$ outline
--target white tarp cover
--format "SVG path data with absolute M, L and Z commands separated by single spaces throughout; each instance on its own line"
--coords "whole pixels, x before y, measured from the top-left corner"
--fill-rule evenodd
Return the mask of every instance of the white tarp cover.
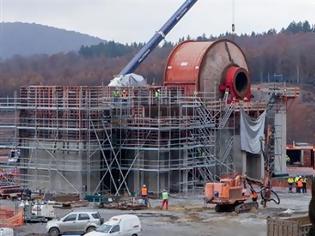
M 147 86 L 147 83 L 143 76 L 132 73 L 131 74 L 123 75 L 116 77 L 112 80 L 110 82 L 108 86 L 111 87 L 143 87 Z
M 241 150 L 254 154 L 258 154 L 261 153 L 261 146 L 260 139 L 264 137 L 264 131 L 265 123 L 266 111 L 265 111 L 256 119 L 254 119 L 248 115 L 247 115 L 245 111 L 241 108 L 240 111 L 241 114 L 240 119 L 240 126 L 241 146 Z

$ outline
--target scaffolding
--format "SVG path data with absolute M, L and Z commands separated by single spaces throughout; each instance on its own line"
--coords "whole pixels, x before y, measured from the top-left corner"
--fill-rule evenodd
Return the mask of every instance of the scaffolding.
M 224 171 L 233 172 L 233 162 L 230 157 L 231 139 L 226 148 L 221 148 L 225 151 L 222 159 L 218 155 L 217 144 L 217 134 L 219 130 L 232 129 L 227 122 L 233 111 L 233 104 L 228 105 L 222 101 L 215 100 L 215 92 L 207 94 L 196 94 L 190 97 L 185 96 L 185 90 L 178 88 L 159 88 L 127 90 L 128 97 L 120 97 L 114 102 L 113 119 L 119 124 L 114 127 L 116 139 L 114 156 L 119 156 L 120 167 L 124 174 L 120 176 L 121 182 L 117 190 L 120 191 L 123 185 L 128 186 L 132 192 L 138 192 L 143 183 L 147 185 L 151 191 L 158 193 L 164 188 L 176 192 L 187 192 L 203 185 L 205 181 L 213 181 Z
M 109 110 L 105 104 L 99 98 L 103 97 L 101 87 L 85 87 L 31 86 L 20 89 L 20 94 L 11 99 L 2 100 L 0 107 L 1 114 L 8 114 L 1 121 L 0 127 L 2 131 L 1 140 L 1 148 L 10 149 L 19 149 L 21 153 L 19 160 L 13 163 L 5 162 L 0 163 L 2 168 L 15 168 L 19 170 L 19 184 L 34 189 L 40 189 L 46 191 L 76 192 L 91 191 L 93 177 L 100 175 L 100 172 L 106 169 L 104 163 L 99 154 L 100 150 L 96 136 L 98 136 L 103 139 L 104 128 L 103 124 L 104 120 L 104 116 Z M 89 124 L 92 120 L 94 124 L 93 131 Z M 107 150 L 106 141 L 102 149 Z M 111 131 L 109 126 L 105 128 Z
M 193 191 L 202 186 L 207 181 L 215 181 L 221 174 L 234 172 L 233 160 L 231 153 L 235 128 L 235 103 L 228 104 L 225 99 L 217 99 L 216 92 L 205 94 L 197 93 L 192 96 L 186 96 L 184 89 L 175 87 L 124 88 L 94 87 L 29 86 L 21 88 L 18 96 L 0 100 L 1 123 L 0 128 L 0 147 L 6 149 L 20 149 L 21 155 L 16 163 L 0 162 L 1 168 L 14 168 L 19 170 L 19 184 L 35 190 L 40 189 L 46 192 L 70 192 L 85 193 L 108 192 L 116 195 L 126 192 L 130 194 L 138 192 L 142 184 L 147 184 L 151 192 L 158 193 L 165 188 L 173 192 L 182 192 Z

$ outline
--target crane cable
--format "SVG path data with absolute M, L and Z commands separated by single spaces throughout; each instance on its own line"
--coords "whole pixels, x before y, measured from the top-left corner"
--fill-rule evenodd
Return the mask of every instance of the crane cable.
M 232 33 L 231 31 L 232 37 L 231 36 L 233 42 L 234 40 L 235 42 L 235 0 L 232 0 Z
M 235 0 L 232 0 L 232 32 L 234 35 L 235 31 Z

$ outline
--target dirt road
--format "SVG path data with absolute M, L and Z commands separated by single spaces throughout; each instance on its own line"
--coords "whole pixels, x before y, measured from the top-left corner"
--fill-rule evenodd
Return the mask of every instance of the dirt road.
M 289 194 L 284 190 L 278 192 L 281 199 L 280 205 L 276 205 L 272 203 L 265 209 L 260 208 L 256 211 L 237 215 L 236 213 L 216 213 L 213 205 L 208 208 L 204 208 L 201 196 L 192 196 L 181 198 L 170 198 L 170 204 L 171 206 L 169 211 L 162 211 L 157 208 L 161 201 L 155 200 L 151 200 L 152 208 L 148 210 L 136 211 L 137 212 L 129 211 L 99 209 L 100 214 L 106 220 L 115 215 L 130 213 L 139 215 L 143 228 L 143 236 L 209 236 L 226 236 L 230 235 L 235 236 L 266 236 L 266 218 L 269 216 L 278 216 L 286 213 L 282 213 L 288 209 L 296 215 L 306 214 L 310 198 L 310 193 L 304 194 Z M 45 235 L 45 224 L 28 224 L 16 230 L 17 235 Z M 70 210 L 56 209 L 57 216 L 62 216 Z M 84 209 L 74 209 L 76 210 L 85 210 Z

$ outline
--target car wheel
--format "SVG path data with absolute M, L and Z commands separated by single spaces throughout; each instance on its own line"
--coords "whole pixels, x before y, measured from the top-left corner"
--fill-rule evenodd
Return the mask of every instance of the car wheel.
M 96 230 L 96 227 L 92 226 L 91 226 L 87 228 L 86 233 L 88 233 Z
M 133 234 L 132 236 L 139 236 L 137 234 Z
M 54 227 L 55 228 L 51 228 L 49 231 L 49 236 L 59 236 L 60 232 L 58 228 Z

